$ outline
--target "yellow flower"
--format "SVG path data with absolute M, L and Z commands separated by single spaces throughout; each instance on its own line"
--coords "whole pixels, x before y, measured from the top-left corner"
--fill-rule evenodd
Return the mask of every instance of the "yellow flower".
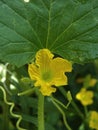
M 89 126 L 91 128 L 98 130 L 98 112 L 94 111 L 91 111 L 90 115 Z
M 36 81 L 34 85 L 37 87 L 41 87 L 40 88 L 41 93 L 45 96 L 49 96 L 51 93 L 56 91 L 56 88 L 53 86 L 58 86 L 56 87 L 63 85 L 67 85 L 68 83 L 66 75 L 65 77 L 65 72 L 71 72 L 72 70 L 72 66 L 70 62 L 62 58 L 56 57 L 58 58 L 54 58 L 54 55 L 47 49 L 41 49 L 37 52 L 36 56 L 36 60 L 35 63 L 29 64 L 28 68 L 28 72 L 30 76 L 31 79 Z
M 79 93 L 76 94 L 76 99 L 80 100 L 81 104 L 85 106 L 89 105 L 93 103 L 93 99 L 92 99 L 94 95 L 92 91 L 87 90 L 84 88 L 82 88 Z
M 89 87 L 90 85 L 91 87 L 95 86 L 95 85 L 97 82 L 97 80 L 93 78 L 92 78 L 89 83 Z

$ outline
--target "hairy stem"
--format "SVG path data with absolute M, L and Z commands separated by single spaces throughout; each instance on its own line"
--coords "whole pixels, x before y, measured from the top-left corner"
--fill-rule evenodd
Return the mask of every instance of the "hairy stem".
M 45 130 L 44 125 L 44 97 L 39 91 L 38 100 L 38 130 Z

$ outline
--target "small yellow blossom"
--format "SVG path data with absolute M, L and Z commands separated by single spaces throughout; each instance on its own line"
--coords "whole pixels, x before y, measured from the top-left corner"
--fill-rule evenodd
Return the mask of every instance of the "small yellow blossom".
M 85 88 L 94 87 L 96 85 L 97 81 L 98 80 L 94 78 L 93 79 L 89 73 L 84 79 L 83 77 L 77 78 L 76 82 L 79 83 L 83 83 L 83 87 Z
M 90 128 L 98 130 L 98 112 L 94 111 L 91 111 L 90 115 L 89 126 Z
M 80 100 L 81 104 L 85 106 L 89 105 L 93 103 L 93 99 L 92 99 L 94 95 L 94 93 L 92 91 L 88 90 L 87 90 L 84 88 L 82 88 L 79 93 L 76 94 L 76 99 Z
M 95 86 L 95 85 L 97 82 L 97 80 L 93 78 L 89 81 L 89 86 L 91 86 L 91 87 Z
M 72 66 L 70 62 L 64 59 L 59 57 L 55 58 L 54 59 L 54 55 L 47 49 L 41 49 L 37 52 L 36 57 L 36 59 L 35 63 L 29 64 L 28 68 L 28 72 L 30 76 L 31 79 L 36 81 L 34 85 L 37 87 L 41 87 L 40 88 L 41 93 L 45 96 L 49 96 L 51 93 L 56 91 L 56 88 L 53 86 L 58 86 L 56 87 L 63 85 L 67 85 L 68 83 L 66 75 L 65 77 L 65 72 L 71 72 L 72 70 Z

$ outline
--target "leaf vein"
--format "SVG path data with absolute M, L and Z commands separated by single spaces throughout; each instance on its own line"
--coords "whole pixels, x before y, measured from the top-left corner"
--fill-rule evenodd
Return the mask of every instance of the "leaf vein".
M 77 38 L 84 35 L 89 32 L 96 28 L 98 25 L 95 25 L 95 26 L 87 30 L 85 31 L 87 32 L 84 32 L 78 35 L 72 39 L 69 40 L 61 44 L 54 49 L 56 49 L 67 44 L 72 41 L 76 40 L 76 38 Z
M 26 21 L 30 26 L 33 32 L 37 38 L 41 46 L 42 46 L 41 42 L 36 31 L 34 29 L 29 20 L 24 18 L 23 16 L 14 9 L 7 4 L 3 1 L 2 0 L 3 4 L 7 5 L 11 10 L 12 10 L 19 16 L 25 20 L 26 20 Z
M 7 27 L 8 28 L 13 31 L 18 35 L 25 39 L 27 42 L 28 40 L 30 44 L 31 42 L 31 46 L 32 44 L 38 48 L 32 41 L 25 37 L 21 34 L 15 30 L 14 30 L 6 24 L 0 21 L 0 23 Z
M 55 46 L 56 41 L 58 41 L 58 40 L 70 27 L 75 23 L 86 17 L 88 15 L 95 9 L 98 7 L 97 5 L 95 8 L 92 8 L 94 9 L 89 11 L 83 15 L 78 19 L 72 23 L 68 25 L 60 35 L 56 38 L 52 44 L 51 48 L 53 48 L 54 44 Z
M 52 4 L 52 0 L 50 0 L 50 4 L 49 15 L 48 28 L 46 41 L 46 49 L 48 45 L 49 36 L 50 32 L 50 27 L 51 15 Z

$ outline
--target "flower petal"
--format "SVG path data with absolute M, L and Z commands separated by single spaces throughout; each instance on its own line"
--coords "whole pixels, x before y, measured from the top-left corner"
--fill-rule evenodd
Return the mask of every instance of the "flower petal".
M 92 128 L 97 130 L 98 128 L 98 112 L 94 111 L 91 111 L 90 114 L 90 119 L 89 126 Z
M 52 82 L 55 84 L 52 84 L 56 86 L 67 85 L 67 78 L 64 73 L 66 72 L 70 72 L 72 70 L 72 66 L 70 62 L 64 59 L 60 58 L 54 58 L 51 62 L 51 67 L 53 74 L 53 78 Z
M 71 72 L 72 70 L 72 66 L 71 62 L 68 61 L 62 58 L 57 57 L 59 58 L 54 58 L 51 62 L 51 64 L 53 71 L 58 72 Z
M 76 99 L 81 100 L 79 101 L 83 104 L 81 105 L 87 106 L 85 105 L 89 105 L 93 103 L 93 97 L 94 95 L 92 91 L 88 90 L 87 90 L 84 88 L 82 88 L 79 93 L 76 94 Z
M 29 74 L 31 79 L 33 80 L 37 80 L 40 76 L 39 70 L 35 64 L 29 64 L 28 67 L 28 72 Z
M 50 62 L 51 60 L 54 56 L 48 49 L 42 49 L 38 51 L 36 55 L 36 64 L 40 69 L 41 71 L 45 71 L 46 73 L 47 69 L 49 69 Z
M 53 79 L 53 85 L 57 86 L 66 85 L 68 84 L 68 81 L 66 75 L 62 73 L 63 74 L 58 74 L 60 73 L 56 74 L 54 78 Z
M 40 88 L 41 93 L 45 96 L 50 96 L 51 94 L 52 93 L 56 91 L 56 88 L 51 87 L 51 85 L 47 83 L 42 83 L 41 87 Z

